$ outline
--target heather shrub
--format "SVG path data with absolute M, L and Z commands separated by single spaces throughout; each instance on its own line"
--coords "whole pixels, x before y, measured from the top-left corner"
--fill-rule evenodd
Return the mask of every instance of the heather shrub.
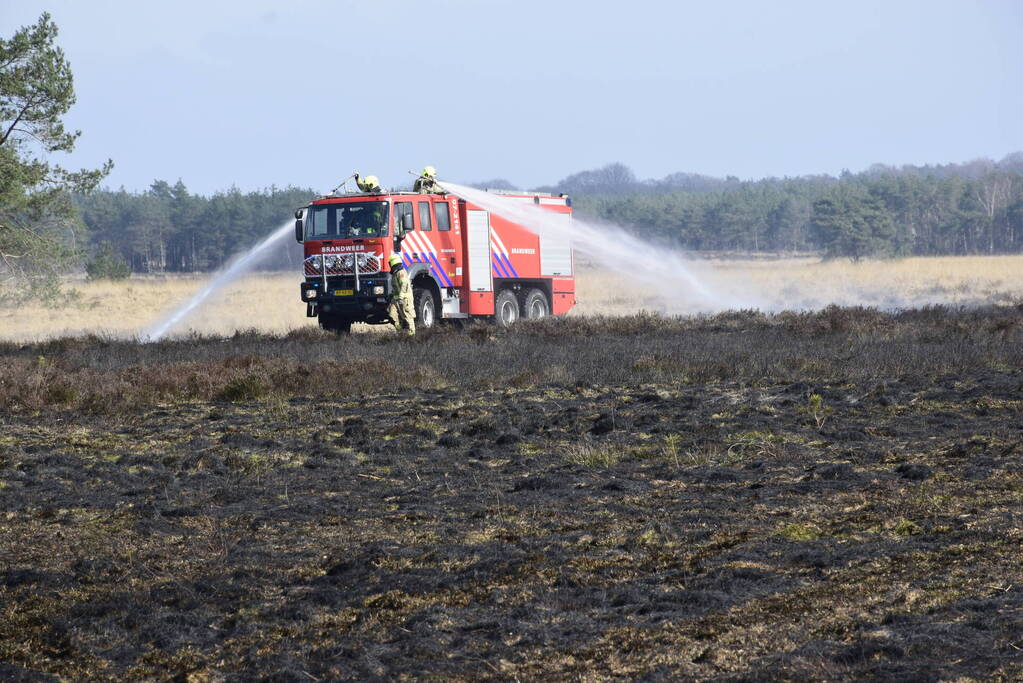
M 197 335 L 150 344 L 90 336 L 58 339 L 37 344 L 0 344 L 0 410 L 12 412 L 75 408 L 107 413 L 184 400 L 250 401 L 301 396 L 362 396 L 402 391 L 445 389 L 496 390 L 544 387 L 634 386 L 646 383 L 701 383 L 723 381 L 761 383 L 818 380 L 886 380 L 912 374 L 938 376 L 985 368 L 1000 369 L 1023 366 L 1023 306 L 976 309 L 930 308 L 893 314 L 861 308 L 767 315 L 753 310 L 687 318 L 642 314 L 620 317 L 566 317 L 523 322 L 507 330 L 477 323 L 461 330 L 442 326 L 411 338 L 390 334 L 354 334 L 343 338 L 313 330 L 277 336 L 244 331 L 227 338 Z

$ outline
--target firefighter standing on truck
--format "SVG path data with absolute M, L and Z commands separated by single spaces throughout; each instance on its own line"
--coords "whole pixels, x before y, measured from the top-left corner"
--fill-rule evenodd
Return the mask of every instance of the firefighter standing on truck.
M 414 191 L 420 193 L 443 193 L 444 191 L 436 181 L 436 169 L 431 166 L 425 166 L 421 173 L 416 179 L 413 186 Z
M 370 175 L 363 178 L 358 172 L 354 172 L 353 176 L 359 191 L 367 193 L 371 192 L 376 193 L 382 193 L 383 191 L 378 179 L 375 175 Z
M 398 331 L 406 330 L 407 334 L 415 335 L 415 316 L 413 294 L 408 274 L 401 259 L 396 253 L 392 253 L 388 259 L 392 280 L 391 300 L 388 309 L 388 315 Z

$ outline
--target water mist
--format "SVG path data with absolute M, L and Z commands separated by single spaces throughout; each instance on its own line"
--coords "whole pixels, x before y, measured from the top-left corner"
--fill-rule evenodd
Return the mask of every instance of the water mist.
M 632 281 L 655 288 L 675 310 L 690 312 L 714 312 L 728 309 L 761 307 L 761 302 L 751 293 L 738 291 L 715 282 L 715 276 L 709 269 L 673 250 L 653 246 L 615 225 L 593 222 L 575 217 L 569 222 L 562 221 L 556 214 L 537 205 L 510 199 L 484 191 L 451 183 L 440 182 L 446 190 L 484 209 L 521 225 L 539 235 L 570 239 L 575 250 L 586 255 L 600 265 L 625 275 Z

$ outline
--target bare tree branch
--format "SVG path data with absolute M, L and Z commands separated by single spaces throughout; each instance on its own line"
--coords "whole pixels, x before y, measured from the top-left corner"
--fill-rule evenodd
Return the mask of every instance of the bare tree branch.
M 4 144 L 27 111 L 37 103 L 33 100 L 28 100 L 25 105 L 0 139 L 0 145 Z

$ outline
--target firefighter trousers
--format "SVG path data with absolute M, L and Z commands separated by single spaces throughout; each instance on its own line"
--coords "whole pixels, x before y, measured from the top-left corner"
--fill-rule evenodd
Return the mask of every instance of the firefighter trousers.
M 405 330 L 409 335 L 415 335 L 415 314 L 413 301 L 411 296 L 404 296 L 391 300 L 388 309 L 388 315 L 392 321 L 396 330 L 399 331 Z

